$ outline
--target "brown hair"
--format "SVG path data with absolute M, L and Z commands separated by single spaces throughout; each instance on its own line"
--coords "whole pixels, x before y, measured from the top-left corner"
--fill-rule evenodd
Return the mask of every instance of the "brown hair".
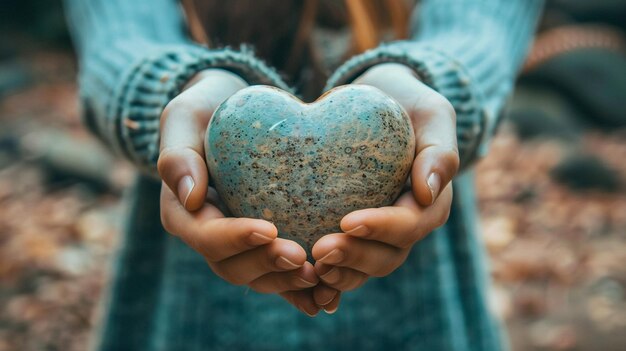
M 391 29 L 394 39 L 403 39 L 407 37 L 408 29 L 408 9 L 405 1 L 401 0 L 383 0 L 379 1 L 359 0 L 345 0 L 349 15 L 349 20 L 353 35 L 354 41 L 354 50 L 359 53 L 377 46 L 385 33 Z
M 316 23 L 329 28 L 341 28 L 348 22 L 352 32 L 353 43 L 349 55 L 355 54 L 377 46 L 380 41 L 386 39 L 401 39 L 407 36 L 410 0 L 345 0 L 341 2 L 334 0 L 294 0 L 278 2 L 274 0 L 181 0 L 186 14 L 190 33 L 193 39 L 208 46 L 216 47 L 228 45 L 235 47 L 242 43 L 252 43 L 258 56 L 269 62 L 283 72 L 293 77 L 305 67 L 312 67 L 316 73 L 321 73 L 319 63 L 310 61 L 314 50 L 310 37 Z M 320 80 L 317 85 L 323 83 L 323 74 L 315 74 Z

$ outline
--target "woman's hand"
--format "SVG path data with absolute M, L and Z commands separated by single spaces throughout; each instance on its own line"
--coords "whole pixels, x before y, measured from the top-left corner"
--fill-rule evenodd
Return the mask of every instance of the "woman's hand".
M 405 261 L 413 245 L 433 230 L 446 222 L 449 215 L 452 198 L 452 186 L 450 182 L 460 166 L 456 140 L 456 116 L 453 108 L 447 99 L 421 82 L 413 71 L 404 65 L 388 63 L 372 67 L 353 83 L 370 85 L 378 88 L 399 102 L 407 112 L 414 128 L 416 141 L 416 155 L 410 175 L 412 191 L 402 194 L 393 206 L 360 210 L 350 213 L 342 219 L 340 226 L 344 233 L 329 234 L 321 238 L 313 247 L 312 254 L 316 261 L 315 269 L 322 282 L 313 290 L 316 303 L 331 314 L 338 308 L 340 292 L 359 288 L 370 276 L 381 277 L 390 274 Z
M 247 285 L 254 290 L 263 293 L 279 293 L 289 302 L 308 315 L 314 315 L 320 310 L 313 300 L 311 288 L 319 282 L 313 266 L 306 261 L 306 254 L 303 248 L 293 241 L 277 238 L 277 228 L 271 223 L 263 220 L 246 218 L 226 218 L 218 208 L 214 191 L 208 187 L 209 177 L 204 155 L 204 138 L 208 123 L 214 111 L 221 102 L 247 85 L 239 76 L 224 70 L 212 69 L 199 73 L 187 85 L 184 91 L 167 105 L 161 117 L 161 140 L 158 170 L 163 182 L 161 197 L 161 219 L 165 229 L 178 237 L 204 257 L 212 270 L 227 282 L 238 285 Z

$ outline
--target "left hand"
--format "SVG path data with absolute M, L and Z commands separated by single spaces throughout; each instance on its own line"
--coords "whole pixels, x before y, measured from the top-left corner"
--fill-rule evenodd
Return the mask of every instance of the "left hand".
M 312 249 L 312 256 L 316 260 L 315 269 L 322 282 L 314 288 L 313 295 L 316 303 L 328 313 L 333 313 L 338 309 L 341 292 L 359 288 L 370 276 L 381 277 L 388 275 L 404 263 L 413 245 L 436 228 L 443 225 L 448 220 L 452 199 L 452 179 L 459 169 L 459 158 L 456 140 L 456 117 L 453 107 L 447 99 L 420 81 L 414 71 L 402 64 L 386 63 L 371 68 L 355 80 L 353 84 L 366 84 L 376 87 L 399 102 L 409 115 L 415 132 L 416 144 L 416 155 L 411 172 L 411 190 L 402 194 L 392 206 L 359 210 L 348 214 L 342 219 L 340 226 L 344 233 L 329 234 L 318 240 Z

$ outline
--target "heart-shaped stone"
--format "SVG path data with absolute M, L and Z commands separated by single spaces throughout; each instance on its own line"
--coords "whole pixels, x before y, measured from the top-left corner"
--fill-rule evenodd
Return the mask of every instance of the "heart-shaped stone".
M 415 142 L 411 122 L 401 106 L 394 100 L 375 88 L 363 85 L 348 85 L 331 90 L 313 103 L 307 104 L 279 89 L 267 86 L 254 86 L 241 90 L 222 103 L 215 112 L 208 127 L 206 142 L 206 158 L 211 178 L 222 200 L 235 217 L 262 218 L 277 225 L 279 236 L 298 241 L 308 252 L 318 238 L 326 234 L 340 232 L 339 224 L 342 217 L 355 210 L 390 205 L 397 198 L 405 183 L 414 157 Z

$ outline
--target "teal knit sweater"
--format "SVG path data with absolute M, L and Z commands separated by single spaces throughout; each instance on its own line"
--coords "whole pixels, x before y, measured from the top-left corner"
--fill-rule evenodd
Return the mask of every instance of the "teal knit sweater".
M 252 84 L 267 84 L 289 89 L 276 72 L 255 57 L 251 50 L 207 49 L 192 43 L 186 34 L 181 11 L 174 0 L 129 1 L 119 0 L 66 0 L 68 17 L 78 50 L 81 64 L 80 83 L 86 124 L 112 148 L 127 157 L 143 169 L 153 171 L 158 154 L 158 127 L 160 114 L 167 103 L 178 94 L 188 79 L 200 70 L 208 68 L 224 68 L 235 72 Z M 400 62 L 414 68 L 424 81 L 451 101 L 457 113 L 459 147 L 465 164 L 485 151 L 486 142 L 492 133 L 504 101 L 511 91 L 514 78 L 527 50 L 541 6 L 540 0 L 433 0 L 424 2 L 414 16 L 413 39 L 403 42 L 393 42 L 354 58 L 338 69 L 328 82 L 327 88 L 348 83 L 370 66 L 383 62 Z
M 119 254 L 98 347 L 105 350 L 303 349 L 359 349 L 498 350 L 503 348 L 497 324 L 489 312 L 486 302 L 487 279 L 483 250 L 475 230 L 476 216 L 471 172 L 465 172 L 455 183 L 455 197 L 449 222 L 415 246 L 406 263 L 390 276 L 370 281 L 357 291 L 347 294 L 337 315 L 308 319 L 274 296 L 251 293 L 225 283 L 211 273 L 200 257 L 176 239 L 165 235 L 158 223 L 158 185 L 144 178 L 139 182 L 124 243 Z M 289 89 L 276 71 L 255 57 L 250 49 L 208 49 L 192 43 L 186 33 L 181 10 L 175 0 L 66 0 L 66 12 L 79 56 L 81 101 L 86 125 L 113 150 L 127 158 L 146 173 L 154 175 L 159 146 L 159 118 L 164 107 L 194 74 L 206 68 L 222 68 L 235 72 L 251 84 L 267 84 Z M 332 74 L 325 89 L 349 83 L 369 67 L 384 62 L 398 62 L 413 68 L 424 82 L 445 96 L 456 109 L 458 142 L 463 168 L 485 153 L 499 116 L 530 43 L 542 4 L 542 0 L 425 0 L 414 11 L 412 38 L 406 41 L 387 43 L 347 61 Z

